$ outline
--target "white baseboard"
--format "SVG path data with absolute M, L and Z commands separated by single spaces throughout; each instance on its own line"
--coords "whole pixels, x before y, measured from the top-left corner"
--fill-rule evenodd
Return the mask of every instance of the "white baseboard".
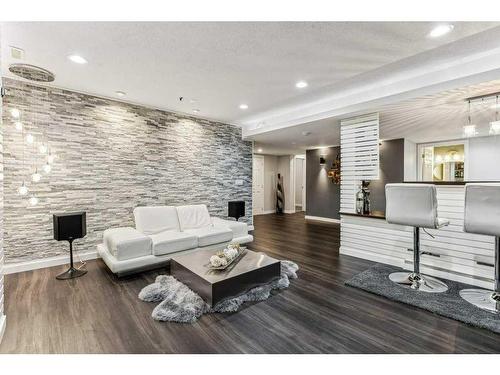
M 43 259 L 39 259 L 22 262 L 8 264 L 4 264 L 4 274 L 9 274 L 33 270 L 67 264 L 69 264 L 69 253 L 66 255 L 57 256 Z M 83 260 L 97 259 L 99 256 L 96 250 L 74 254 L 74 260 L 76 261 L 79 259 L 78 256 Z
M 340 223 L 340 219 L 336 219 L 323 217 L 313 216 L 306 215 L 305 218 L 307 220 L 312 220 L 328 222 L 333 223 Z
M 296 213 L 295 209 L 291 209 L 293 210 L 284 210 L 284 213 L 287 214 L 291 214 Z
M 3 336 L 5 332 L 6 326 L 6 316 L 4 315 L 0 315 L 0 343 L 1 343 Z

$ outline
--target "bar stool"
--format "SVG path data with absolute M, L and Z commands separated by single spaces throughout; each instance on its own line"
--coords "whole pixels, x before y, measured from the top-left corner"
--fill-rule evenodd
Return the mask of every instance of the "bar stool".
M 413 184 L 399 183 L 397 184 L 387 184 L 385 188 L 386 200 L 386 221 L 390 223 L 404 225 L 413 227 L 413 249 L 414 269 L 412 273 L 404 272 L 396 272 L 389 275 L 390 280 L 404 287 L 425 292 L 436 293 L 445 292 L 448 288 L 446 284 L 435 278 L 420 273 L 420 228 L 438 229 L 449 224 L 449 221 L 437 217 L 437 206 L 436 189 L 434 185 L 430 184 Z
M 465 191 L 464 231 L 470 233 L 489 235 L 495 237 L 494 276 L 494 290 L 492 291 L 481 289 L 465 289 L 460 291 L 460 296 L 468 302 L 482 309 L 492 312 L 500 313 L 500 234 L 500 184 L 466 184 Z

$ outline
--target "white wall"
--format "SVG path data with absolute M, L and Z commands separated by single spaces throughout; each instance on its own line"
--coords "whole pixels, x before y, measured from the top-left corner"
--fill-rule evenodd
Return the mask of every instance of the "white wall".
M 294 157 L 289 155 L 284 156 L 278 156 L 278 171 L 283 177 L 283 184 L 285 200 L 285 205 L 284 209 L 286 213 L 290 213 L 295 212 L 294 201 L 294 165 Z
M 471 138 L 469 138 L 469 148 L 468 157 L 469 161 L 468 166 L 468 181 L 500 181 L 500 135 L 495 136 Z
M 276 207 L 276 190 L 278 167 L 278 157 L 273 155 L 264 155 L 264 212 L 274 212 Z

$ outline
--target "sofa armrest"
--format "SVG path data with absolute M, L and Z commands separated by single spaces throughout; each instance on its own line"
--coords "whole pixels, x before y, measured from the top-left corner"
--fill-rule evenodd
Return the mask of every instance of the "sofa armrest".
M 233 238 L 242 237 L 247 235 L 248 233 L 248 227 L 247 223 L 230 220 L 226 220 L 216 217 L 211 217 L 212 223 L 215 226 L 226 227 L 230 229 L 233 233 Z
M 152 251 L 152 242 L 151 238 L 131 227 L 122 227 L 120 228 L 114 228 L 105 230 L 103 236 L 103 243 L 109 252 L 111 254 L 118 260 L 125 260 L 144 256 L 151 255 Z

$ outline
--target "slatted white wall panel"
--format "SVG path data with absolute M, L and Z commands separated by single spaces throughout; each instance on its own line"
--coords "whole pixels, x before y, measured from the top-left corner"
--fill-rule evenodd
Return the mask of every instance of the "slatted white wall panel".
M 341 196 L 340 209 L 344 212 L 355 212 L 355 195 L 357 191 L 361 180 L 373 180 L 379 178 L 379 113 L 375 113 L 348 119 L 341 120 Z
M 421 269 L 424 273 L 492 289 L 493 283 L 494 239 L 490 236 L 477 235 L 463 232 L 464 198 L 464 186 L 437 186 L 438 210 L 439 217 L 450 219 L 450 225 L 438 230 L 426 230 L 436 238 L 432 238 L 421 229 L 421 249 L 424 253 L 421 258 Z M 341 253 L 375 261 L 400 266 L 411 270 L 413 266 L 413 252 L 406 249 L 413 249 L 412 228 L 398 225 L 388 224 L 385 220 L 341 215 Z

